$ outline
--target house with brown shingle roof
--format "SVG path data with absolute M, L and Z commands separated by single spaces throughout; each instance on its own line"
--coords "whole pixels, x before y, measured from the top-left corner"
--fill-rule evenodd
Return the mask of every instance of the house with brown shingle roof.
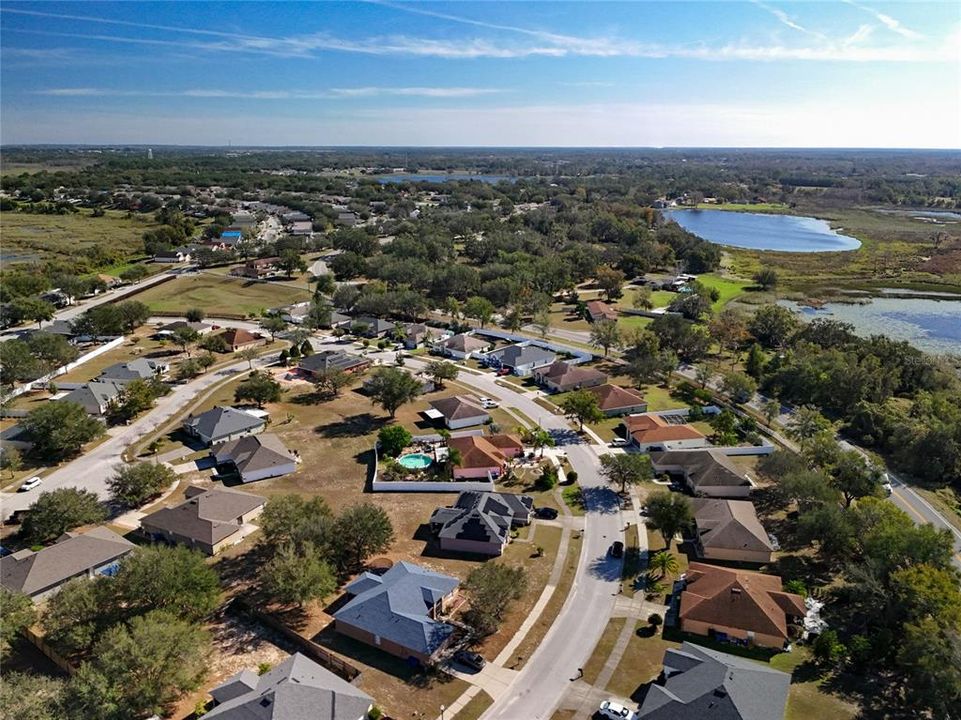
M 685 586 L 680 596 L 679 622 L 681 631 L 710 637 L 716 640 L 736 640 L 771 648 L 782 648 L 793 635 L 793 628 L 806 614 L 804 599 L 799 595 L 782 591 L 781 577 L 694 562 L 689 565 L 685 580 Z
M 692 502 L 694 512 L 693 543 L 697 556 L 712 560 L 757 563 L 767 563 L 773 560 L 774 547 L 768 534 L 758 519 L 754 505 L 750 501 L 709 498 L 695 498 Z
M 607 416 L 612 417 L 646 412 L 648 407 L 645 397 L 636 389 L 609 384 L 604 384 L 597 387 L 587 388 L 597 399 L 599 409 Z
M 37 601 L 41 600 L 55 593 L 72 578 L 112 574 L 119 560 L 134 550 L 136 546 L 121 536 L 104 527 L 96 527 L 84 532 L 67 532 L 53 544 L 38 551 L 26 549 L 15 552 L 0 559 L 0 585 L 9 590 L 23 593 Z
M 745 472 L 738 468 L 724 452 L 718 449 L 696 449 L 665 452 L 652 452 L 651 459 L 653 468 L 656 473 L 669 473 L 682 475 L 688 490 L 696 496 L 720 498 L 747 498 L 753 489 L 753 484 Z
M 501 436 L 494 435 L 490 436 L 472 436 L 451 438 L 447 446 L 460 452 L 461 460 L 453 469 L 453 476 L 455 480 L 462 479 L 472 479 L 494 477 L 500 476 L 504 472 L 508 459 L 518 454 L 523 449 L 517 450 L 508 446 Z
M 623 423 L 625 427 L 633 445 L 643 452 L 709 447 L 709 442 L 703 434 L 688 424 L 673 424 L 660 415 L 653 413 L 625 417 Z
M 249 523 L 261 513 L 266 502 L 265 498 L 249 493 L 221 488 L 208 489 L 192 486 L 187 488 L 185 501 L 172 507 L 165 507 L 142 518 L 140 522 L 141 532 L 154 541 L 183 544 L 211 555 L 239 542 L 256 528 Z
M 605 302 L 600 300 L 593 300 L 586 303 L 588 317 L 591 322 L 597 322 L 603 320 L 607 320 L 616 321 L 618 316 L 617 311 Z
M 578 389 L 594 387 L 606 383 L 608 378 L 606 374 L 595 369 L 581 366 L 563 361 L 556 361 L 549 366 L 536 369 L 532 372 L 536 382 L 552 392 L 566 392 Z
M 453 396 L 446 398 L 430 401 L 433 412 L 428 411 L 427 415 L 433 419 L 442 419 L 446 427 L 453 430 L 486 423 L 491 419 L 488 412 L 475 402 L 463 396 Z
M 245 348 L 254 346 L 263 343 L 264 339 L 260 334 L 254 333 L 245 329 L 229 328 L 219 334 L 226 342 L 230 349 L 235 352 Z

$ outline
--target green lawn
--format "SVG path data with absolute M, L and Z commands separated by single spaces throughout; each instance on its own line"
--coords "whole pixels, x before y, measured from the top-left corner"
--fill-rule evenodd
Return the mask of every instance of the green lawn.
M 712 309 L 716 312 L 723 308 L 726 304 L 740 295 L 744 292 L 746 288 L 752 286 L 751 282 L 730 279 L 721 277 L 715 274 L 698 276 L 698 281 L 709 288 L 717 289 L 720 294 L 719 300 L 712 304 Z
M 154 312 L 179 313 L 194 307 L 203 308 L 209 316 L 221 316 L 258 315 L 268 308 L 311 299 L 310 293 L 302 288 L 291 287 L 279 282 L 250 282 L 240 279 L 202 274 L 174 279 L 148 289 L 134 298 L 146 303 Z
M 700 209 L 711 209 L 738 212 L 748 212 L 774 214 L 791 214 L 791 208 L 782 203 L 759 203 L 755 204 L 741 203 L 720 203 L 716 204 L 702 206 Z
M 493 699 L 485 691 L 481 691 L 473 697 L 455 717 L 454 720 L 477 720 L 493 703 Z
M 824 677 L 799 683 L 795 677 L 790 687 L 785 720 L 806 720 L 810 718 L 830 718 L 834 720 L 849 720 L 857 715 L 857 706 L 823 689 Z M 805 647 L 797 645 L 791 653 L 782 653 L 774 656 L 769 663 L 772 668 L 792 674 L 798 666 L 810 659 L 810 651 Z
M 623 332 L 629 330 L 647 327 L 653 320 L 652 318 L 634 315 L 619 315 L 617 321 L 618 328 Z

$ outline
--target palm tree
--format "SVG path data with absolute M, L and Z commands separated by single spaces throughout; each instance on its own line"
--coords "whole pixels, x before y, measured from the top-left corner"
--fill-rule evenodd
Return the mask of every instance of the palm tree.
M 548 431 L 539 426 L 531 429 L 525 428 L 519 428 L 522 439 L 524 443 L 532 446 L 536 452 L 540 449 L 540 457 L 543 458 L 543 452 L 545 447 L 554 447 L 555 443 L 554 439 Z
M 650 558 L 649 563 L 650 568 L 659 572 L 661 578 L 676 574 L 679 568 L 678 562 L 676 557 L 668 548 L 655 554 Z

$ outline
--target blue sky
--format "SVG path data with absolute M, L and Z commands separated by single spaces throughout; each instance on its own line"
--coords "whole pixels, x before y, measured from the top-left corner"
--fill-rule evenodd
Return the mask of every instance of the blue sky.
M 961 147 L 961 3 L 765 2 L 400 3 L 4 2 L 0 8 L 0 139 L 4 143 L 88 143 L 313 145 L 945 147 Z

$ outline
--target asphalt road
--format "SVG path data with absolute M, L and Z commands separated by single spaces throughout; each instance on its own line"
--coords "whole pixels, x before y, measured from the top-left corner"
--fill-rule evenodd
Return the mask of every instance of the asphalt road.
M 534 402 L 529 395 L 519 393 L 497 384 L 493 375 L 461 372 L 456 381 L 470 386 L 486 396 L 503 401 L 503 406 L 516 408 L 551 432 L 558 447 L 564 449 L 578 477 L 588 508 L 581 552 L 574 582 L 566 602 L 543 640 L 515 679 L 509 690 L 482 715 L 483 720 L 546 720 L 551 717 L 571 681 L 588 659 L 609 621 L 619 589 L 623 561 L 610 558 L 606 552 L 614 540 L 624 540 L 624 525 L 615 494 L 600 474 L 598 456 L 593 446 L 586 444 L 570 427 L 563 417 L 555 415 Z M 407 360 L 407 366 L 419 370 L 422 361 Z
M 171 393 L 158 400 L 154 409 L 128 425 L 109 428 L 107 439 L 88 452 L 45 476 L 41 487 L 29 492 L 0 493 L 0 516 L 5 519 L 15 511 L 29 507 L 41 492 L 67 487 L 78 487 L 95 492 L 104 500 L 108 499 L 107 480 L 112 474 L 114 467 L 122 462 L 122 455 L 126 448 L 153 432 L 181 412 L 197 398 L 217 383 L 234 374 L 248 370 L 247 361 L 241 361 L 181 385 L 175 385 Z M 254 367 L 276 362 L 278 355 L 273 354 L 254 362 Z

